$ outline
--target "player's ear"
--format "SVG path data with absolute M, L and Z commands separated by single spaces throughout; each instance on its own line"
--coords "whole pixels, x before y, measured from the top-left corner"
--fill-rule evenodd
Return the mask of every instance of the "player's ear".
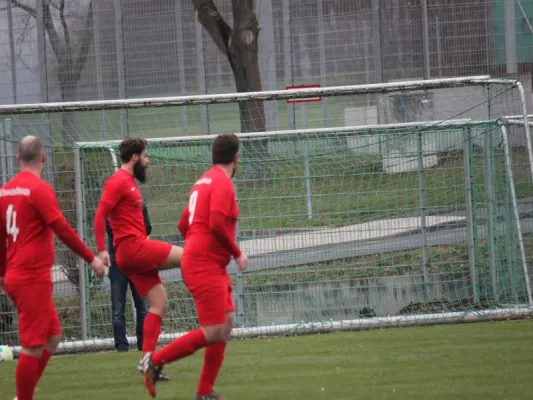
M 236 164 L 237 164 L 239 156 L 239 154 L 237 153 L 234 158 L 233 162 Z
M 42 152 L 41 157 L 41 162 L 43 165 L 46 161 L 47 157 L 46 152 Z
M 18 154 L 16 157 L 17 166 L 18 165 L 20 166 L 21 164 L 20 157 Z

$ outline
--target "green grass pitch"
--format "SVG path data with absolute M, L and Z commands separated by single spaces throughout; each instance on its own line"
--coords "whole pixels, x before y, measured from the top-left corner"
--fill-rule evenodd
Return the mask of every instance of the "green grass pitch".
M 216 387 L 229 399 L 345 400 L 364 399 L 514 399 L 531 399 L 533 391 L 533 321 L 502 322 L 381 330 L 240 341 L 232 341 L 229 346 L 225 363 Z M 131 352 L 127 354 L 106 353 L 53 357 L 36 394 L 36 400 L 87 399 L 149 399 L 142 384 L 142 377 L 134 370 L 140 353 Z M 165 368 L 174 380 L 158 384 L 158 399 L 193 399 L 201 366 L 203 351 Z M 0 398 L 11 400 L 14 396 L 14 378 L 15 362 L 0 363 Z

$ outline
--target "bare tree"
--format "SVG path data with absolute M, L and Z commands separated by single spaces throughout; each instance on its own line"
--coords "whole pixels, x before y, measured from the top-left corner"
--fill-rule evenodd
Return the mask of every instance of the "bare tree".
M 69 14 L 66 10 L 66 0 L 42 0 L 42 22 L 52 49 L 56 59 L 57 65 L 55 72 L 60 88 L 61 101 L 76 101 L 76 91 L 93 39 L 93 0 L 89 1 L 86 13 L 80 13 L 81 5 L 78 1 L 76 5 L 68 4 L 73 9 Z M 75 113 L 63 113 L 62 120 L 62 140 L 63 146 L 70 147 L 77 139 L 75 119 Z M 8 0 L 15 7 L 25 11 L 31 17 L 37 19 L 39 14 L 35 8 L 25 4 L 18 0 Z M 76 32 L 73 27 L 84 26 Z
M 233 22 L 233 28 L 227 23 L 212 0 L 193 0 L 199 21 L 206 30 L 220 51 L 227 57 L 233 73 L 237 92 L 246 92 L 261 91 L 262 88 L 258 56 L 258 37 L 260 29 L 254 9 L 254 0 L 232 0 Z M 239 103 L 239 112 L 242 132 L 256 132 L 265 131 L 265 118 L 264 105 L 262 101 L 251 100 Z M 254 165 L 248 163 L 246 178 L 264 177 L 267 165 L 264 161 L 267 153 L 267 142 L 263 140 L 248 142 L 243 150 L 245 157 L 253 153 Z

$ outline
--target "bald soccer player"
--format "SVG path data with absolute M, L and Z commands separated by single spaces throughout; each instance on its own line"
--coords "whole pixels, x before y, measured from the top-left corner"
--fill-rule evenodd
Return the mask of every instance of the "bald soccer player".
M 105 267 L 101 259 L 95 255 L 81 240 L 65 219 L 56 198 L 53 188 L 41 178 L 46 156 L 42 141 L 34 136 L 26 136 L 19 144 L 17 159 L 21 171 L 0 189 L 0 292 L 4 291 L 11 298 L 17 309 L 20 340 L 22 348 L 16 371 L 16 400 L 32 400 L 37 385 L 51 356 L 55 351 L 61 338 L 61 326 L 52 296 L 53 292 L 51 272 L 55 257 L 54 234 L 75 253 L 86 261 L 100 278 L 104 275 Z

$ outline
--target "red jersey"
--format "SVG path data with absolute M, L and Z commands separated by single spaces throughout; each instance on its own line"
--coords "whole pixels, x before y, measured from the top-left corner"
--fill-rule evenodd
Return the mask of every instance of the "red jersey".
M 183 212 L 178 227 L 185 240 L 184 256 L 191 257 L 202 263 L 220 265 L 224 267 L 230 262 L 232 256 L 237 259 L 241 253 L 235 242 L 236 228 L 239 212 L 232 181 L 221 168 L 215 166 L 205 173 L 193 186 L 190 194 L 188 203 Z
M 66 239 L 66 244 L 87 261 L 91 262 L 94 258 L 94 254 L 85 246 L 65 220 L 56 198 L 55 192 L 49 184 L 30 172 L 22 171 L 14 177 L 0 189 L 0 276 L 5 276 L 6 283 L 21 283 L 37 281 L 42 282 L 51 282 L 51 271 L 55 258 L 54 231 L 59 235 L 61 240 Z
M 133 175 L 121 168 L 108 178 L 105 184 L 94 220 L 94 230 L 97 246 L 100 252 L 105 250 L 105 218 L 109 215 L 109 223 L 113 233 L 113 245 L 116 249 L 118 244 L 125 239 L 145 239 L 147 235 L 144 221 L 142 196 L 135 179 Z

